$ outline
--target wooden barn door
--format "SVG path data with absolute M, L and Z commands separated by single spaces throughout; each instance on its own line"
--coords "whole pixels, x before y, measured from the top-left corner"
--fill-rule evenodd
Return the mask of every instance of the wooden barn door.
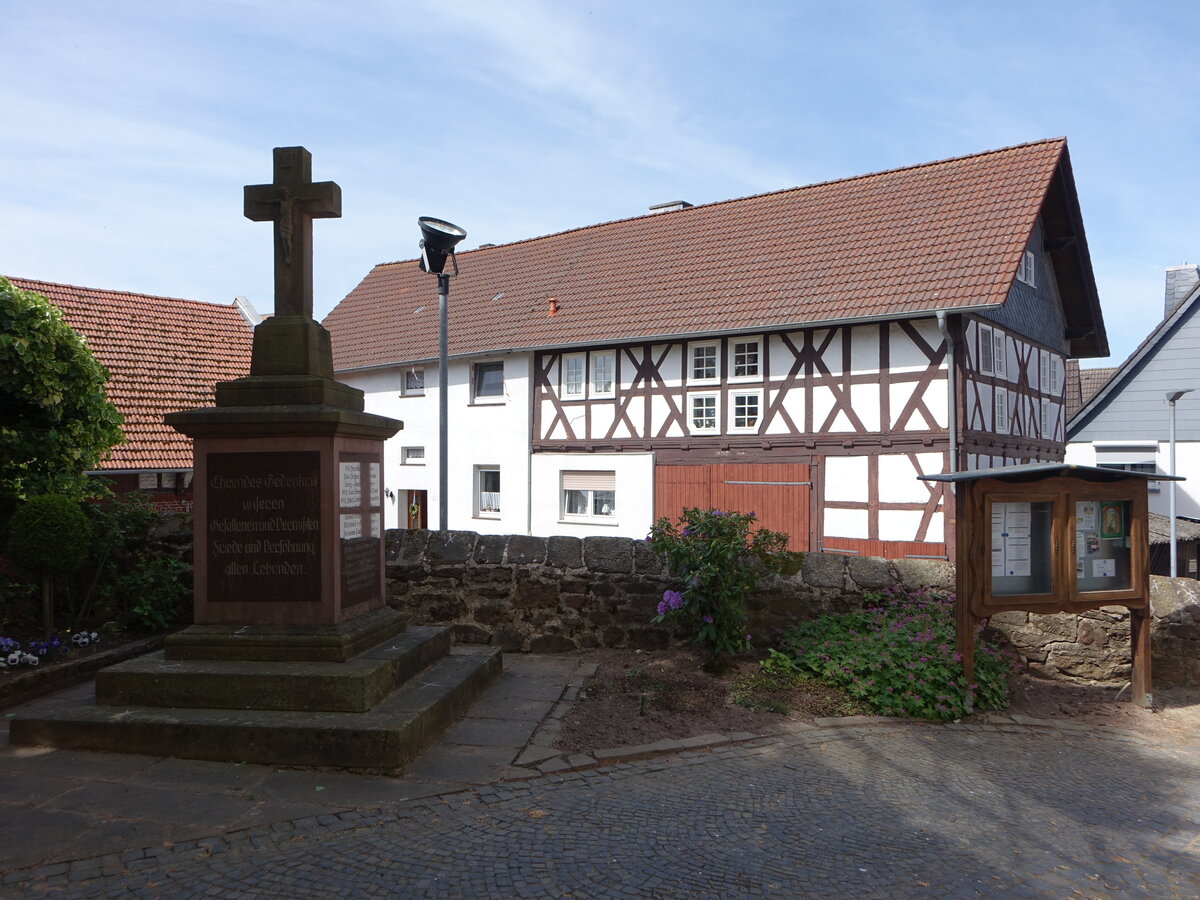
M 655 518 L 666 517 L 674 523 L 686 507 L 715 508 L 745 513 L 754 512 L 762 526 L 789 534 L 789 550 L 804 551 L 809 550 L 810 466 L 802 464 L 765 464 L 732 463 L 689 466 L 658 466 L 655 470 Z

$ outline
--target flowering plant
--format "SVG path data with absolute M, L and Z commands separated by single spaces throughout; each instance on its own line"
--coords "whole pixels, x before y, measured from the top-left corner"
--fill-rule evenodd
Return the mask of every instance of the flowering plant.
M 728 666 L 728 657 L 749 648 L 750 635 L 746 633 L 746 598 L 757 582 L 760 567 L 753 564 L 758 559 L 769 569 L 778 570 L 782 563 L 781 555 L 787 543 L 788 535 L 761 528 L 751 533 L 756 514 L 688 508 L 674 526 L 665 517 L 657 521 L 646 540 L 654 550 L 667 556 L 672 574 L 684 580 L 683 589 L 665 591 L 653 622 L 672 621 L 695 629 L 695 641 L 709 652 L 709 668 L 722 669 Z
M 866 593 L 868 609 L 840 615 L 826 615 L 790 626 L 780 640 L 780 651 L 791 659 L 798 669 L 841 687 L 884 715 L 907 715 L 938 720 L 953 720 L 966 714 L 968 696 L 976 709 L 1003 709 L 1008 703 L 1007 685 L 1012 663 L 993 645 L 986 641 L 977 642 L 974 672 L 975 684 L 964 684 L 960 656 L 954 649 L 954 596 L 927 588 L 914 590 L 895 588 L 879 593 Z

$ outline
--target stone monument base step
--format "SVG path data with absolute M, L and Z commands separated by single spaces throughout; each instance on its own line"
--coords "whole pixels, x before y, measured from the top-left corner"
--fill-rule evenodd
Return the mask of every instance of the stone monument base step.
M 96 702 L 103 706 L 132 706 L 346 712 L 366 712 L 380 702 L 401 684 L 448 653 L 451 645 L 450 629 L 430 626 L 414 627 L 345 662 L 285 662 L 226 660 L 167 660 L 161 651 L 108 667 L 96 675 Z
M 404 631 L 407 620 L 403 614 L 388 607 L 382 607 L 337 625 L 291 625 L 195 624 L 165 639 L 165 655 L 168 660 L 333 661 L 342 663 Z
M 501 654 L 497 648 L 455 647 L 449 654 L 366 712 L 243 710 L 84 705 L 60 708 L 38 716 L 12 718 L 9 743 L 199 759 L 273 764 L 391 770 L 401 770 L 466 710 L 501 669 Z

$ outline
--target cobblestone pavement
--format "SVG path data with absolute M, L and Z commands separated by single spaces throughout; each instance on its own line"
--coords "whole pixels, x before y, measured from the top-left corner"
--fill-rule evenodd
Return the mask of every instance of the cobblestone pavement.
M 1200 763 L 1191 747 L 1161 746 L 1095 731 L 1005 726 L 929 726 L 899 723 L 855 728 L 812 728 L 753 742 L 500 784 L 395 805 L 302 819 L 196 841 L 8 873 L 2 886 L 7 896 L 126 897 L 604 897 L 837 897 L 1194 898 L 1200 895 Z

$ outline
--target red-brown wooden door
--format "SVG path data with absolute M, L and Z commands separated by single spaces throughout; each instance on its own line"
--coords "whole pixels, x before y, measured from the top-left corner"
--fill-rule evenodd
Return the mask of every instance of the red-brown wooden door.
M 796 551 L 809 550 L 809 514 L 811 490 L 809 465 L 803 464 L 720 463 L 704 465 L 658 466 L 655 470 L 655 518 L 665 517 L 674 523 L 686 507 L 714 508 L 745 513 L 754 512 L 763 527 L 783 532 L 790 536 L 789 549 Z

